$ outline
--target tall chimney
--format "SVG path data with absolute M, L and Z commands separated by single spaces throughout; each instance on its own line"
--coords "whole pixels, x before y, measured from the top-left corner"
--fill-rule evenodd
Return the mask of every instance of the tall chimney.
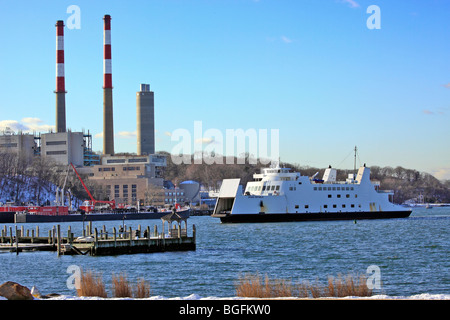
M 56 90 L 54 91 L 56 95 L 56 132 L 66 132 L 66 123 L 65 100 L 65 93 L 66 95 L 65 86 L 64 61 L 64 23 L 62 20 L 58 20 L 56 24 Z
M 150 84 L 140 84 L 140 91 L 136 95 L 137 123 L 137 155 L 147 155 L 155 153 L 155 146 L 154 123 L 154 92 L 150 91 Z
M 110 15 L 105 15 L 103 19 L 104 21 L 104 63 L 103 67 L 104 71 L 103 100 L 103 112 L 104 110 L 103 119 L 103 154 L 114 155 L 114 138 L 113 119 L 112 78 L 111 55 L 111 19 Z

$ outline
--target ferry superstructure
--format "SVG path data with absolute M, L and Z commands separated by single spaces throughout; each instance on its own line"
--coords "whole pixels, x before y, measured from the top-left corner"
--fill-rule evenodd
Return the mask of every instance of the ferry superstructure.
M 325 220 L 346 220 L 369 219 L 400 218 L 408 217 L 411 213 L 411 209 L 405 208 L 392 202 L 394 191 L 379 190 L 379 183 L 373 183 L 370 179 L 370 168 L 365 166 L 360 167 L 356 175 L 350 173 L 345 181 L 336 181 L 337 170 L 330 167 L 326 169 L 322 179 L 305 176 L 288 168 L 275 167 L 262 169 L 260 174 L 253 174 L 254 180 L 247 183 L 244 191 L 239 179 L 225 179 L 222 184 L 212 217 L 220 218 L 222 222 L 267 222 L 290 221 Z

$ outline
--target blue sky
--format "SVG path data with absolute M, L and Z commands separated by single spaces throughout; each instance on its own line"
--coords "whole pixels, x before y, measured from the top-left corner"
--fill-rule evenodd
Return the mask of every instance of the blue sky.
M 148 83 L 155 94 L 156 149 L 170 151 L 174 145 L 169 134 L 181 127 L 193 132 L 195 121 L 202 121 L 203 130 L 217 129 L 225 134 L 226 129 L 279 129 L 281 160 L 310 166 L 350 168 L 354 165 L 351 157 L 346 158 L 354 146 L 358 146 L 360 159 L 369 165 L 398 166 L 429 172 L 442 179 L 450 179 L 450 1 L 314 0 L 234 0 L 66 1 L 0 1 L 0 126 L 47 132 L 55 123 L 55 24 L 57 20 L 66 20 L 72 15 L 66 11 L 71 4 L 80 7 L 80 29 L 65 29 L 65 60 L 67 127 L 74 131 L 89 130 L 94 136 L 93 150 L 102 150 L 102 126 L 103 14 L 112 16 L 112 55 L 115 144 L 116 152 L 136 152 L 136 94 L 140 83 Z M 380 7 L 380 29 L 368 29 L 366 23 L 371 14 L 365 11 L 371 4 Z

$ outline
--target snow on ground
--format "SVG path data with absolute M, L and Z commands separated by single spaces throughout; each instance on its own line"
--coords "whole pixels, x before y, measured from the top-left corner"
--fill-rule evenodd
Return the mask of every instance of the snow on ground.
M 216 297 L 212 296 L 208 297 L 202 297 L 196 294 L 192 294 L 185 297 L 179 297 L 169 298 L 162 296 L 154 296 L 147 298 L 138 299 L 130 298 L 111 298 L 89 297 L 82 297 L 65 295 L 57 296 L 47 300 L 118 300 L 250 300 L 259 299 L 257 298 L 227 297 Z M 369 297 L 358 297 L 352 296 L 341 298 L 322 298 L 322 299 L 351 300 L 356 300 L 360 299 L 369 300 L 450 300 L 450 294 L 432 294 L 424 293 L 416 295 L 408 296 L 396 296 L 380 295 L 376 295 Z M 274 300 L 302 300 L 305 298 L 287 297 L 285 298 L 274 298 Z M 260 299 L 263 300 L 268 300 L 266 299 Z

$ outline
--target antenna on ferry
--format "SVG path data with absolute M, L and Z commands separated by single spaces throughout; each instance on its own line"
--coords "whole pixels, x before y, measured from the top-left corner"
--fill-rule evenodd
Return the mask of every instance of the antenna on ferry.
M 356 174 L 356 164 L 357 150 L 357 146 L 355 146 L 354 151 L 355 151 L 354 158 L 354 170 Z

